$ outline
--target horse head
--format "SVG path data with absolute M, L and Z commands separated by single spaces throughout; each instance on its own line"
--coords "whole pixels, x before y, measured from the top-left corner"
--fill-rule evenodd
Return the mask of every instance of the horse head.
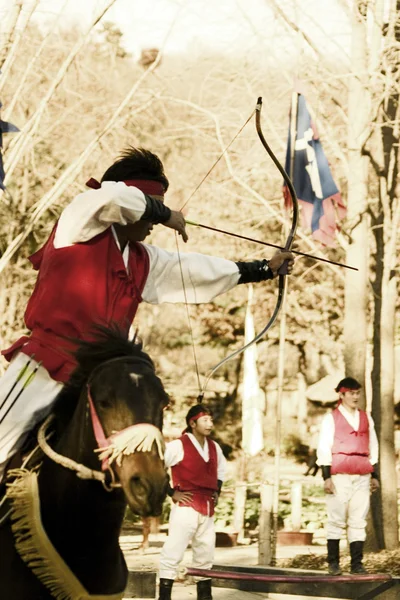
M 162 435 L 163 411 L 170 401 L 156 372 L 154 365 L 148 354 L 143 351 L 141 343 L 127 340 L 116 330 L 97 327 L 93 341 L 81 342 L 75 355 L 78 365 L 69 382 L 59 396 L 54 410 L 59 430 L 63 431 L 60 448 L 80 464 L 80 469 L 73 467 L 81 478 L 84 469 L 87 474 L 82 477 L 90 479 L 91 469 L 98 480 L 98 470 L 101 466 L 104 487 L 110 491 L 121 488 L 132 511 L 141 516 L 159 516 L 166 493 L 168 480 L 163 459 L 164 442 Z M 68 461 L 61 461 L 66 467 Z
M 134 356 L 114 358 L 99 365 L 91 374 L 86 390 L 89 412 L 103 470 L 110 472 L 114 481 L 121 486 L 132 511 L 141 516 L 156 516 L 161 514 L 162 504 L 166 496 L 167 478 L 163 458 L 164 442 L 161 434 L 164 408 L 168 405 L 169 399 L 160 380 L 155 373 L 153 362 L 137 345 L 138 355 Z

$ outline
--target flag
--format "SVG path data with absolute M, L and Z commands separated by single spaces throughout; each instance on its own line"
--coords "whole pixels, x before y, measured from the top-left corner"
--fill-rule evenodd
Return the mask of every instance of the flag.
M 5 186 L 4 182 L 5 176 L 3 164 L 2 152 L 1 150 L 3 146 L 3 134 L 6 133 L 18 132 L 20 130 L 16 126 L 10 123 L 4 121 L 0 119 L 0 189 L 5 190 Z M 1 112 L 2 104 L 0 100 L 0 110 Z M 0 73 L 1 75 L 1 70 Z
M 291 162 L 292 152 L 291 145 L 290 124 L 288 139 L 285 168 L 293 183 L 301 208 L 302 226 L 306 229 L 311 229 L 313 237 L 326 246 L 330 246 L 334 244 L 336 230 L 339 228 L 338 223 L 346 215 L 346 208 L 342 200 L 341 195 L 332 177 L 327 159 L 324 153 L 318 133 L 307 107 L 305 98 L 302 94 L 298 94 L 297 116 L 294 161 L 294 173 L 291 173 Z M 291 206 L 290 194 L 286 184 L 284 185 L 285 206 Z
M 256 344 L 252 344 L 249 348 L 244 351 L 244 357 L 243 380 L 241 388 L 242 404 L 242 447 L 246 454 L 253 456 L 257 454 L 264 448 L 263 423 L 263 418 L 265 406 L 265 393 L 260 389 L 257 368 L 257 351 Z M 252 301 L 252 286 L 249 286 L 248 295 L 249 293 L 245 321 L 245 344 L 254 339 L 255 334 L 253 318 L 251 307 Z
M 4 184 L 5 173 L 4 172 L 3 162 L 1 150 L 0 151 L 0 189 L 5 189 Z

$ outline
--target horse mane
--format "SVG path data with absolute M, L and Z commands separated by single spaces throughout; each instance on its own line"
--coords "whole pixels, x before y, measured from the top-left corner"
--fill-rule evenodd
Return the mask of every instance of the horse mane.
M 96 325 L 92 330 L 91 337 L 93 341 L 80 341 L 78 348 L 74 354 L 78 366 L 69 380 L 73 383 L 76 379 L 81 382 L 86 382 L 95 368 L 101 364 L 114 358 L 135 357 L 146 360 L 154 370 L 154 365 L 148 354 L 143 351 L 142 342 L 137 340 L 137 335 L 131 340 L 127 339 L 126 337 L 117 326 L 107 327 L 100 325 Z
M 107 361 L 118 358 L 129 357 L 137 358 L 147 363 L 154 371 L 154 364 L 150 357 L 142 348 L 142 342 L 137 340 L 137 335 L 130 341 L 117 326 L 106 327 L 101 325 L 97 325 L 92 328 L 90 341 L 79 340 L 77 350 L 73 353 L 78 365 L 68 381 L 57 396 L 53 409 L 54 414 L 59 424 L 64 427 L 72 417 L 78 403 L 82 389 L 89 379 L 92 373 L 98 366 Z

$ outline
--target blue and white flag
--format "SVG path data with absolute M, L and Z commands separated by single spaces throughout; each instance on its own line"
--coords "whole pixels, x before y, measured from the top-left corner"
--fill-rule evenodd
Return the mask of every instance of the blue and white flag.
M 305 229 L 311 229 L 313 237 L 327 246 L 333 245 L 338 223 L 346 215 L 346 208 L 342 200 L 340 192 L 335 183 L 317 131 L 307 107 L 305 98 L 302 94 L 298 94 L 298 98 L 295 149 L 293 164 L 293 173 L 291 173 L 291 162 L 292 154 L 290 128 L 288 138 L 285 169 L 292 181 L 301 207 L 302 225 Z M 284 187 L 285 205 L 290 207 L 291 201 L 289 191 L 285 183 Z
M 20 130 L 16 126 L 10 123 L 4 121 L 0 119 L 0 189 L 5 190 L 5 186 L 4 182 L 5 176 L 3 163 L 2 152 L 1 150 L 3 146 L 3 134 L 8 133 L 18 132 Z M 2 104 L 0 100 L 0 110 L 1 112 Z M 1 75 L 1 70 L 0 73 Z

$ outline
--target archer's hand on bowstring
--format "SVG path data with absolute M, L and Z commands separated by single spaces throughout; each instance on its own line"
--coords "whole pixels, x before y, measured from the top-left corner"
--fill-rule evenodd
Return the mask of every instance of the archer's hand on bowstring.
M 162 224 L 166 227 L 170 228 L 176 231 L 182 238 L 185 243 L 188 241 L 188 236 L 186 232 L 186 224 L 185 219 L 182 213 L 178 211 L 171 210 L 171 215 L 169 219 Z

